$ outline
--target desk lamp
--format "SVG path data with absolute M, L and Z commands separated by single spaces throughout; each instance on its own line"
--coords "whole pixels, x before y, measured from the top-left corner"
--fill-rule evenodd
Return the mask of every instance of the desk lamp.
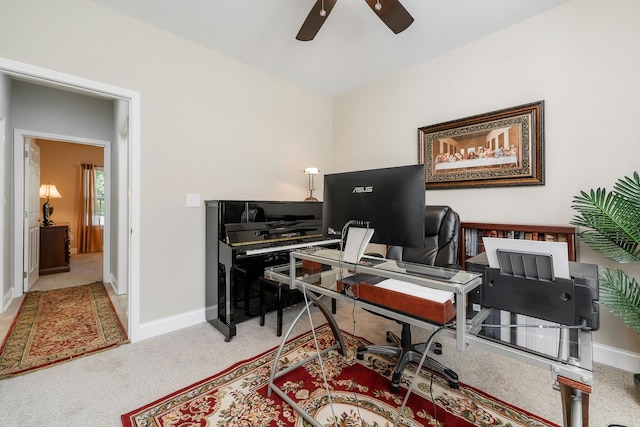
M 304 173 L 308 175 L 309 179 L 309 197 L 306 198 L 305 201 L 317 201 L 319 200 L 314 197 L 313 196 L 313 191 L 315 190 L 314 183 L 314 176 L 318 174 L 319 171 L 318 168 L 312 167 L 307 167 L 304 171 Z
M 50 198 L 62 198 L 61 194 L 60 194 L 55 185 L 48 184 L 44 184 L 40 186 L 39 193 L 40 198 L 46 198 L 46 201 L 43 205 L 43 225 L 46 226 L 50 225 L 51 221 L 49 219 L 53 212 L 53 207 L 49 203 Z

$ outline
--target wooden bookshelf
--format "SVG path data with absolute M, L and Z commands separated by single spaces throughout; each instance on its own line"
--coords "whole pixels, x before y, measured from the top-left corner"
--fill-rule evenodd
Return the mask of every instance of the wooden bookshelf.
M 462 222 L 461 226 L 460 265 L 464 266 L 467 258 L 474 256 L 483 252 L 482 237 L 514 238 L 532 240 L 550 241 L 563 242 L 567 242 L 568 255 L 569 261 L 576 261 L 576 228 L 571 226 L 530 225 L 518 224 L 502 224 L 490 223 Z

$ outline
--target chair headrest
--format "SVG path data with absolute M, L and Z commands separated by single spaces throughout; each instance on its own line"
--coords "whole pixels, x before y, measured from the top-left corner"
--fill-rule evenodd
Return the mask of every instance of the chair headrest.
M 425 208 L 425 236 L 435 236 L 439 235 L 445 219 L 451 214 L 452 210 L 449 206 L 427 205 Z

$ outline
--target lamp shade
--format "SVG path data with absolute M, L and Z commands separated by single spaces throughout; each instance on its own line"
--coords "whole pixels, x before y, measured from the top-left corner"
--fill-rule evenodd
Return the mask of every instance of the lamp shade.
M 39 193 L 40 198 L 62 198 L 61 194 L 60 194 L 55 185 L 48 184 L 44 184 L 40 186 Z
M 305 174 L 315 175 L 318 174 L 319 171 L 318 168 L 312 167 L 308 167 L 304 170 Z

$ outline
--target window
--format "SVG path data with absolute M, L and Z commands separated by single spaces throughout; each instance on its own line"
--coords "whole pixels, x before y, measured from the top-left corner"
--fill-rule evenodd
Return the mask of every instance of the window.
M 96 221 L 97 225 L 104 226 L 105 205 L 104 176 L 104 167 L 95 167 L 95 186 L 97 202 L 97 211 L 98 221 Z

